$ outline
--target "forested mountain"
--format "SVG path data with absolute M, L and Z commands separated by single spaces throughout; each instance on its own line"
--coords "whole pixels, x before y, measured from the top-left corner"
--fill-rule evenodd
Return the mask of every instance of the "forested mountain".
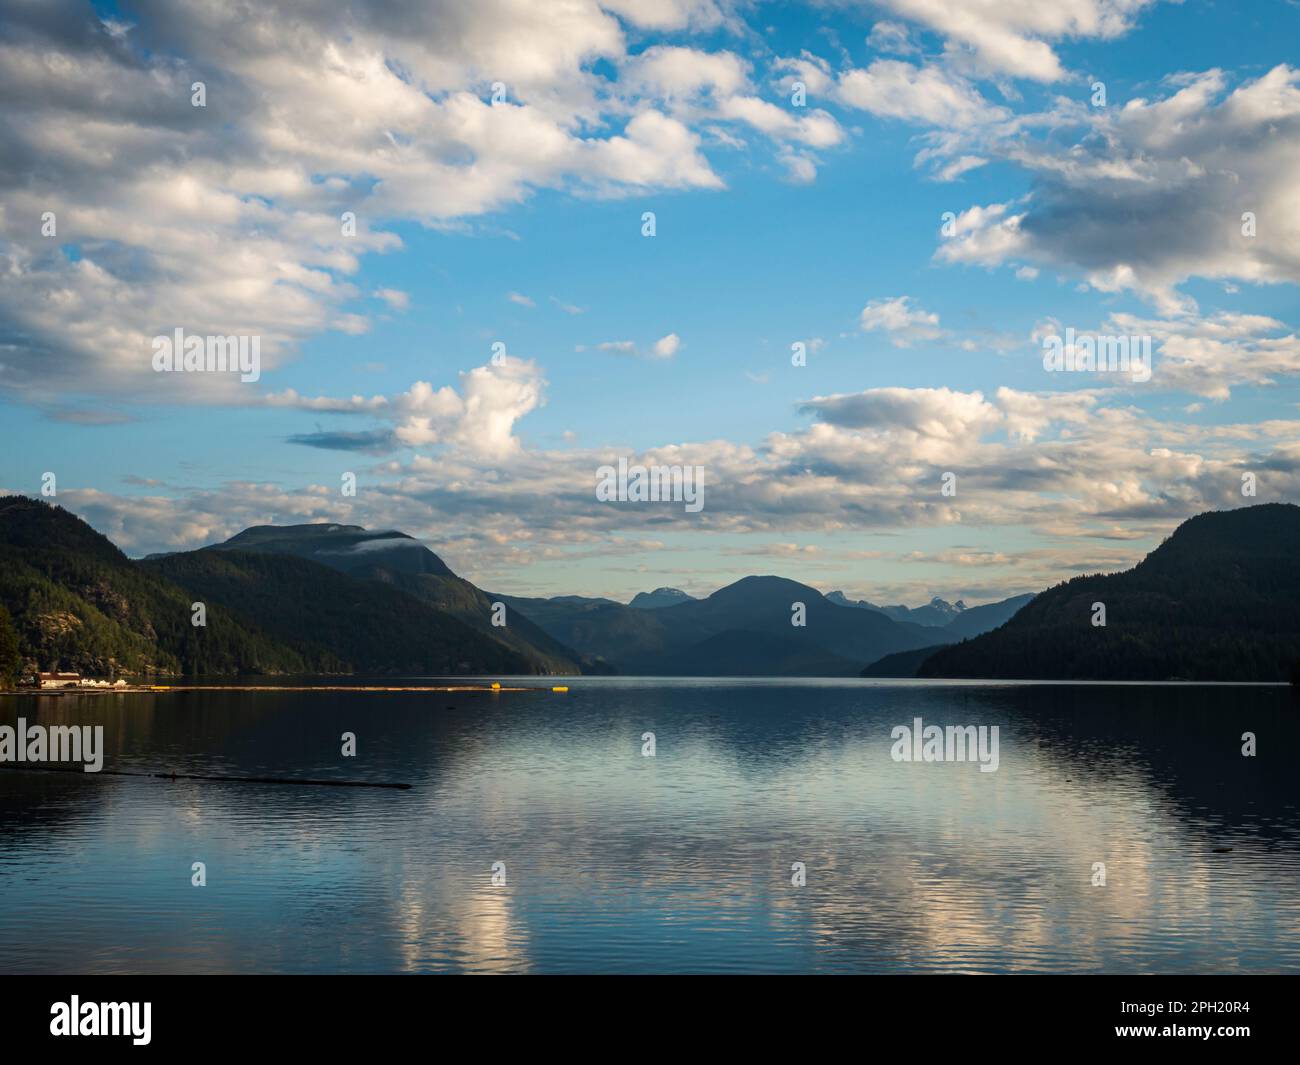
M 308 641 L 283 642 L 216 602 L 207 604 L 207 627 L 200 631 L 191 624 L 191 594 L 130 560 L 109 540 L 60 507 L 20 496 L 0 497 L 0 601 L 12 617 L 22 672 L 65 670 L 94 675 L 265 672 L 330 672 L 342 666 L 338 658 Z
M 452 571 L 439 556 L 409 535 L 395 531 L 370 531 L 358 526 L 326 523 L 288 526 L 256 526 L 206 550 L 265 553 L 303 558 L 366 582 L 376 582 L 419 599 L 435 609 L 453 617 L 514 652 L 526 665 L 522 672 L 568 674 L 592 671 L 596 666 L 555 639 L 523 614 L 509 609 L 498 618 L 505 624 L 493 624 L 493 603 L 498 601 Z
M 919 666 L 919 676 L 940 677 L 1161 680 L 1165 679 L 1285 681 L 1300 658 L 1300 506 L 1276 503 L 1202 514 L 1186 521 L 1161 545 L 1130 571 L 1109 575 L 1081 576 L 1041 593 L 999 629 L 936 651 Z M 1105 626 L 1094 625 L 1095 604 L 1104 604 Z
M 397 587 L 350 577 L 305 558 L 252 552 L 184 552 L 133 562 L 104 537 L 62 508 L 24 497 L 0 498 L 0 602 L 12 616 L 23 672 L 67 670 L 96 676 L 263 673 L 408 673 L 439 674 L 540 672 L 536 661 Z M 192 604 L 204 603 L 205 625 L 192 624 Z
M 898 621 L 906 621 L 943 630 L 932 642 L 936 645 L 955 641 L 988 631 L 1002 624 L 1033 598 L 1033 594 L 1020 595 L 996 602 L 969 608 L 961 599 L 952 605 L 936 596 L 927 605 L 915 608 L 903 606 L 878 606 L 865 600 L 852 600 L 838 590 L 827 594 L 828 600 L 838 605 L 879 611 Z
M 347 672 L 404 673 L 409 674 L 532 673 L 524 656 L 395 587 L 354 578 L 295 556 L 253 552 L 205 550 L 181 553 L 139 563 L 143 567 L 190 591 L 196 599 L 223 604 L 241 615 L 255 619 L 265 630 L 287 640 L 308 638 L 336 655 Z
M 842 605 L 807 585 L 773 576 L 744 578 L 698 601 L 661 588 L 636 607 L 604 599 L 566 595 L 545 600 L 487 594 L 454 574 L 435 554 L 408 536 L 337 525 L 256 527 L 214 547 L 132 561 L 103 536 L 60 507 L 19 496 L 0 498 L 0 685 L 15 671 L 68 670 L 94 675 L 400 672 L 417 674 L 611 672 L 675 675 L 923 676 L 988 678 L 1282 680 L 1300 667 L 1300 506 L 1269 504 L 1190 518 L 1140 564 L 1125 573 L 1079 577 L 1039 594 L 961 610 L 943 627 L 901 622 L 864 605 Z M 935 650 L 935 645 L 1003 621 L 998 629 Z M 192 625 L 192 604 L 204 603 L 206 625 Z M 497 602 L 505 605 L 505 627 L 491 624 Z M 1105 606 L 1105 626 L 1094 625 L 1098 603 Z
M 978 635 L 996 628 L 1010 619 L 1022 608 L 1034 599 L 1035 595 L 1031 593 L 1012 597 L 1002 601 L 966 608 L 942 626 L 943 640 L 938 642 L 953 642 Z

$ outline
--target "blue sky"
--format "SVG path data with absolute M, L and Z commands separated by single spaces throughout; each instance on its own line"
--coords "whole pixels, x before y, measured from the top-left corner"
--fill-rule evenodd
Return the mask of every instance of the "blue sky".
M 708 0 L 560 4 L 423 4 L 383 21 L 323 3 L 308 17 L 275 3 L 250 20 L 214 0 L 88 6 L 61 2 L 4 5 L 0 67 L 11 161 L 0 168 L 0 396 L 5 424 L 0 487 L 36 495 L 44 471 L 58 474 L 58 500 L 133 553 L 201 546 L 263 521 L 345 521 L 412 532 L 478 584 L 515 594 L 630 594 L 665 583 L 703 594 L 746 573 L 773 572 L 877 600 L 992 599 L 1134 561 L 1197 511 L 1295 497 L 1300 487 L 1296 281 L 1300 281 L 1300 73 L 1286 64 L 1300 24 L 1297 5 L 1054 0 L 1024 7 L 980 3 L 718 4 Z M 259 381 L 151 372 L 149 338 L 174 328 L 262 336 L 265 368 Z M 706 509 L 596 501 L 595 469 L 620 457 L 704 466 Z M 1153 337 L 1153 380 L 1044 371 L 1040 337 L 1065 330 Z M 358 214 L 359 236 L 339 234 L 343 210 Z M 957 472 L 956 497 L 938 493 L 943 472 Z M 339 494 L 342 473 L 357 473 L 357 497 Z M 790 365 L 794 341 L 809 345 L 807 366 Z M 40 235 L 45 210 L 58 217 L 57 237 Z M 194 80 L 205 82 L 206 107 L 191 106 Z M 1239 233 L 1243 211 L 1257 215 L 1255 236 Z M 510 354 L 504 367 L 488 362 L 495 341 Z M 656 214 L 656 236 L 641 236 L 644 211 Z

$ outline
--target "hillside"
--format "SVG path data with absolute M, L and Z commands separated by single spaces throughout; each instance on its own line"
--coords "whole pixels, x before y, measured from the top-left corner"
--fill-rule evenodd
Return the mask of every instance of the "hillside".
M 1166 541 L 1133 569 L 1117 574 L 1078 577 L 1039 594 L 999 629 L 937 651 L 922 664 L 917 675 L 932 677 L 1243 681 L 1285 681 L 1300 658 L 1300 507 L 1290 504 L 1264 504 L 1230 511 L 1206 513 L 1185 521 Z M 1092 625 L 1093 603 L 1105 603 L 1106 627 Z
M 343 664 L 325 649 L 303 642 L 276 639 L 252 621 L 214 603 L 207 603 L 207 627 L 200 631 L 191 624 L 191 594 L 160 576 L 143 570 L 103 536 L 63 508 L 20 496 L 0 497 L 0 601 L 8 611 L 17 634 L 22 672 L 65 670 L 99 676 L 306 672 L 330 672 Z
M 1035 594 L 1024 594 L 997 602 L 966 608 L 941 627 L 945 641 L 952 642 L 976 636 L 996 628 L 1012 618 L 1018 611 L 1035 598 Z
M 492 625 L 492 603 L 497 600 L 454 573 L 437 555 L 411 536 L 397 531 L 369 531 L 359 526 L 322 523 L 301 525 L 252 527 L 206 550 L 228 552 L 254 552 L 296 557 L 323 565 L 361 581 L 374 582 L 405 593 L 454 618 L 515 653 L 524 663 L 523 673 L 573 674 L 601 670 L 532 622 L 526 615 L 507 609 L 504 626 Z
M 347 672 L 427 674 L 502 673 L 533 673 L 526 658 L 451 616 L 391 586 L 353 578 L 314 562 L 293 556 L 254 552 L 202 550 L 171 555 L 138 563 L 147 570 L 190 591 L 196 598 L 223 604 L 257 621 L 264 629 L 289 641 L 304 633 L 338 657 Z

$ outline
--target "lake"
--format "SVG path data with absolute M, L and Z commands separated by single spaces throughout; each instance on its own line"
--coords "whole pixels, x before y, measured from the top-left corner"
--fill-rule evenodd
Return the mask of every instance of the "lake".
M 532 677 L 540 691 L 492 693 L 226 692 L 0 697 L 0 723 L 103 725 L 106 770 L 355 779 L 413 784 L 405 791 L 0 770 L 0 971 L 29 973 L 224 972 L 1300 972 L 1300 701 L 1285 687 L 1003 684 L 937 682 L 571 678 L 565 694 Z M 998 726 L 998 770 L 984 773 L 976 761 L 894 761 L 893 729 L 923 724 Z M 357 757 L 341 756 L 342 733 L 356 734 Z M 191 886 L 193 862 L 204 862 L 207 886 Z M 1257 756 L 1241 755 L 1245 731 L 1256 734 Z

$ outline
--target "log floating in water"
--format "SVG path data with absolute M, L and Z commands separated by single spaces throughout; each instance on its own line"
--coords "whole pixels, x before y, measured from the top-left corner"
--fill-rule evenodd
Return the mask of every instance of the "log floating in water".
M 498 683 L 489 688 L 480 686 L 397 686 L 305 685 L 152 685 L 137 689 L 143 691 L 168 693 L 201 692 L 398 692 L 421 693 L 480 692 L 494 694 L 505 691 L 515 692 L 545 690 L 539 687 L 503 687 Z
M 86 776 L 124 776 L 152 778 L 170 780 L 194 780 L 257 784 L 280 784 L 313 786 L 362 787 L 401 790 L 410 790 L 413 785 L 406 783 L 279 777 L 244 777 L 224 775 L 166 772 L 143 772 L 120 770 L 101 770 L 91 773 L 86 772 L 82 767 L 0 763 L 0 768 L 20 771 L 73 773 Z
M 476 686 L 388 686 L 354 685 L 164 685 L 143 684 L 118 688 L 102 687 L 43 689 L 22 687 L 9 690 L 3 694 L 49 697 L 66 695 L 159 693 L 168 694 L 195 692 L 325 692 L 339 693 L 358 692 L 434 693 L 477 692 L 492 694 L 503 692 L 545 691 L 539 686 L 502 687 L 498 684 L 492 687 Z

